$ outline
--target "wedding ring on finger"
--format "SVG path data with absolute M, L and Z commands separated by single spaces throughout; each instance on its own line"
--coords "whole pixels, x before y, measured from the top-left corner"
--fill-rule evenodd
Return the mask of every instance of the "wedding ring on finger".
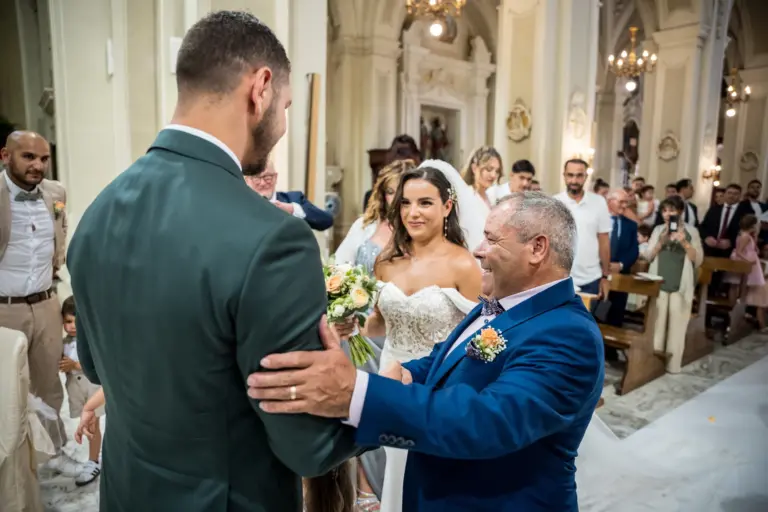
M 295 385 L 290 387 L 290 400 L 296 400 L 297 396 L 297 389 Z

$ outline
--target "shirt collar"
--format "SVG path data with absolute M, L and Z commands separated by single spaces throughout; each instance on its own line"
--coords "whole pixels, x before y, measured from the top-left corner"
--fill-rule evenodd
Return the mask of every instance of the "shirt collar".
M 5 170 L 4 177 L 9 188 L 11 199 L 15 198 L 20 192 L 26 192 L 17 185 L 10 179 L 9 174 L 10 170 Z M 33 193 L 37 192 L 39 189 L 39 185 L 27 192 Z
M 215 145 L 221 149 L 231 157 L 241 171 L 242 171 L 242 164 L 233 151 L 224 143 L 216 137 L 202 130 L 184 125 L 174 124 L 170 124 L 165 127 L 165 129 L 178 130 L 203 139 Z
M 566 278 L 550 282 L 540 286 L 500 299 L 499 303 L 503 306 L 505 310 L 509 310 L 523 302 L 548 289 L 557 284 L 570 278 L 571 277 L 566 277 Z

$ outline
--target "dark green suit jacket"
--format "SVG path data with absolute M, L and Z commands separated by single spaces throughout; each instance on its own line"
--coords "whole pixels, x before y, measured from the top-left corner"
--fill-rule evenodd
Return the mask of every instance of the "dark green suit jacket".
M 323 474 L 356 453 L 353 430 L 337 421 L 301 415 L 268 415 L 247 397 L 245 379 L 268 353 L 322 349 L 317 326 L 327 304 L 318 246 L 306 223 L 285 213 L 248 188 L 235 161 L 216 145 L 184 132 L 169 129 L 162 131 L 149 151 L 100 193 L 79 222 L 69 250 L 68 261 L 77 308 L 79 358 L 88 379 L 105 387 L 108 426 L 104 437 L 101 511 L 150 512 L 300 511 L 302 477 Z

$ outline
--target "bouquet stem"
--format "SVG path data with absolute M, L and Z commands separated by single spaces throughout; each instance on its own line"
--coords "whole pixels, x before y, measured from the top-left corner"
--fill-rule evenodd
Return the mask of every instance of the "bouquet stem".
M 374 359 L 375 355 L 368 341 L 356 330 L 354 334 L 348 340 L 351 358 L 356 367 L 361 367 L 369 360 Z

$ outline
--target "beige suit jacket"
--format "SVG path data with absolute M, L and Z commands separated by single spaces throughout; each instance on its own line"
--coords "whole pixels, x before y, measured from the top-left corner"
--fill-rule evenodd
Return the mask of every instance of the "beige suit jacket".
M 46 179 L 41 183 L 40 188 L 45 203 L 54 221 L 54 257 L 53 261 L 54 275 L 65 262 L 66 252 L 67 227 L 66 208 L 66 189 L 58 182 Z M 5 172 L 0 172 L 0 261 L 2 260 L 10 238 L 11 225 L 10 190 L 6 181 Z

